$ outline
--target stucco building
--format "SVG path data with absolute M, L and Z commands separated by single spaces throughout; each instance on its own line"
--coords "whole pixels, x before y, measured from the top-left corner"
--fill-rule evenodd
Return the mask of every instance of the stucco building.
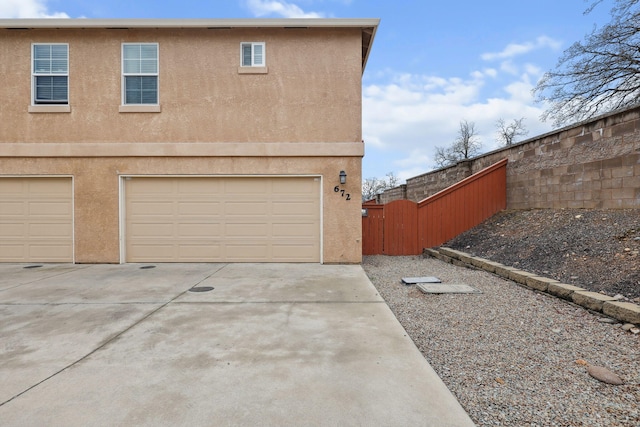
M 0 113 L 0 262 L 61 262 L 94 263 L 149 262 L 300 262 L 357 263 L 361 261 L 360 183 L 363 146 L 361 124 L 362 75 L 379 22 L 374 19 L 185 20 L 0 20 L 0 72 L 2 76 Z M 341 171 L 347 182 L 340 183 Z

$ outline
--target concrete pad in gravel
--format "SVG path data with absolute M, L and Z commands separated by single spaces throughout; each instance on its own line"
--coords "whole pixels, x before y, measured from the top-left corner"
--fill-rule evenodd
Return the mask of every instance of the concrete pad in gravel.
M 462 294 L 479 293 L 483 293 L 479 290 L 469 285 L 463 284 L 442 284 L 420 283 L 416 285 L 423 293 L 430 294 Z
M 84 426 L 89 425 L 409 425 L 468 426 L 474 424 L 413 343 L 359 266 L 208 264 L 160 264 L 154 269 L 142 270 L 136 265 L 92 266 L 54 277 L 49 277 L 0 292 L 3 345 L 0 349 L 0 379 L 3 385 L 0 413 L 0 425 Z M 194 286 L 213 286 L 212 292 L 192 293 L 187 290 Z
M 423 276 L 419 277 L 403 277 L 401 280 L 402 283 L 407 284 L 428 283 L 441 283 L 441 280 L 439 278 L 432 276 Z

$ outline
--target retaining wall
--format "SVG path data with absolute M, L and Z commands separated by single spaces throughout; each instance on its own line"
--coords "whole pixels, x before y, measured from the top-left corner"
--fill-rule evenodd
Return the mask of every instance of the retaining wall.
M 567 127 L 461 162 L 449 167 L 433 171 L 408 179 L 405 185 L 391 189 L 378 196 L 378 204 L 406 198 L 417 202 L 507 157 L 507 209 L 558 208 L 640 208 L 640 107 L 604 116 Z

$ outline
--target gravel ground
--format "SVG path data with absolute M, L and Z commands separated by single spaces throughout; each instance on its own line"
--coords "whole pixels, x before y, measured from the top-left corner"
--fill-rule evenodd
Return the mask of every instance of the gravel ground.
M 563 300 L 525 288 L 484 271 L 454 266 L 435 259 L 418 256 L 395 257 L 381 256 L 364 256 L 362 267 L 421 352 L 478 426 L 640 426 L 640 336 L 623 331 L 621 324 L 604 323 L 605 318 Z M 483 294 L 424 294 L 414 285 L 402 285 L 401 277 L 436 276 L 446 283 L 461 283 L 477 287 Z M 611 370 L 624 380 L 625 385 L 615 386 L 603 383 L 589 376 L 582 361 Z

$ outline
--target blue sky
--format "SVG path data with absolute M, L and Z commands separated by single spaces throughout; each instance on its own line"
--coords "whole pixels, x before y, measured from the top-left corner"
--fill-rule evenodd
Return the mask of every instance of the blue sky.
M 0 18 L 37 18 L 41 17 L 102 18 L 380 18 L 381 21 L 363 79 L 363 134 L 366 154 L 363 163 L 363 178 L 383 177 L 390 171 L 402 180 L 431 170 L 436 146 L 447 147 L 455 140 L 461 119 L 475 123 L 484 152 L 497 148 L 495 122 L 501 118 L 508 122 L 522 117 L 531 137 L 550 131 L 551 123 L 540 122 L 539 117 L 545 107 L 534 102 L 530 91 L 544 72 L 554 67 L 562 51 L 591 31 L 593 26 L 607 23 L 613 0 L 605 0 L 591 14 L 583 15 L 591 0 L 461 0 L 449 2 L 431 0 L 205 0 L 0 0 Z

